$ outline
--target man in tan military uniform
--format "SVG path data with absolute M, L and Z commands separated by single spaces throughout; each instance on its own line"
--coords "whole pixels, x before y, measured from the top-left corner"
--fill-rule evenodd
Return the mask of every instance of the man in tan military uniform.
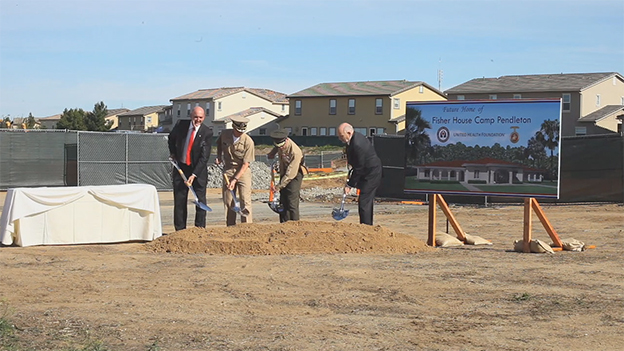
M 255 146 L 252 138 L 245 133 L 249 119 L 240 116 L 236 116 L 231 118 L 233 129 L 227 129 L 222 131 L 216 142 L 217 150 L 215 164 L 223 164 L 224 174 L 224 180 L 222 190 L 223 201 L 226 208 L 226 225 L 231 226 L 236 224 L 237 213 L 233 210 L 234 206 L 234 201 L 231 190 L 236 193 L 240 202 L 242 223 L 252 223 L 252 209 L 251 194 L 252 180 L 250 164 L 255 159 L 254 148 Z
M 280 222 L 292 221 L 299 221 L 299 208 L 300 190 L 303 177 L 307 170 L 305 167 L 303 154 L 299 146 L 288 137 L 289 131 L 282 129 L 274 131 L 270 135 L 274 142 L 274 149 L 266 156 L 270 159 L 273 159 L 277 153 L 279 160 L 279 168 L 280 180 L 271 190 L 280 192 L 280 204 L 283 209 L 279 214 L 280 218 Z

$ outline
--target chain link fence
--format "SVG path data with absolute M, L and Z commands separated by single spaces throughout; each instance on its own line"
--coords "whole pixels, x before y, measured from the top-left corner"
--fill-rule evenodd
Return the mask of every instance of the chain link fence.
M 93 132 L 54 130 L 0 130 L 0 190 L 18 187 L 39 187 L 108 185 L 141 183 L 154 185 L 158 190 L 171 190 L 171 166 L 168 160 L 167 134 Z M 317 154 L 305 155 L 306 166 L 313 168 L 325 168 L 332 167 L 332 162 L 343 157 L 342 151 L 324 151 Z M 265 155 L 256 155 L 256 161 L 270 164 Z M 215 156 L 213 152 L 208 163 L 214 163 Z

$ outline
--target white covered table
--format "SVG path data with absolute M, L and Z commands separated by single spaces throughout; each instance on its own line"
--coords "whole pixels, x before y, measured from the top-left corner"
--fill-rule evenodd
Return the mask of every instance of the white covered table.
M 0 239 L 2 244 L 22 246 L 68 244 L 107 243 L 135 241 L 150 241 L 162 236 L 162 228 L 158 195 L 155 186 L 142 184 L 72 187 L 13 188 L 8 190 L 0 220 Z

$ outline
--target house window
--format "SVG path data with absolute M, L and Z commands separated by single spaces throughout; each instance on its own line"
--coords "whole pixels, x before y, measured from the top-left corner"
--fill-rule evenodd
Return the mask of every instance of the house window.
M 187 103 L 187 117 L 190 116 L 191 104 L 192 103 Z
M 177 107 L 177 116 L 179 117 L 181 113 L 181 104 L 178 104 Z
M 393 109 L 400 109 L 400 98 L 394 98 L 393 101 Z
M 383 106 L 383 99 L 381 98 L 377 98 L 375 102 L 376 109 L 375 110 L 375 114 L 379 115 L 382 114 Z
M 513 99 L 520 99 L 522 98 L 521 94 L 514 94 L 513 97 Z
M 624 105 L 624 96 L 622 96 L 621 99 L 621 105 Z
M 385 130 L 384 128 L 377 128 L 376 130 L 376 134 L 379 135 L 380 135 L 384 134 Z
M 587 134 L 587 128 L 585 127 L 575 127 L 575 135 L 578 136 L 582 136 Z
M 495 94 L 490 94 L 489 97 L 490 100 L 497 100 L 497 95 Z
M 284 128 L 288 131 L 288 132 L 289 137 L 292 133 L 292 129 L 293 128 L 289 127 Z
M 601 102 L 600 99 L 600 94 L 597 94 L 596 97 L 596 107 L 600 107 Z
M 372 136 L 371 137 L 375 135 L 376 129 L 377 128 L 369 128 L 369 131 L 368 136 Z
M 284 112 L 285 112 L 285 104 L 282 104 L 281 107 L 281 111 Z
M 151 124 L 152 122 L 152 118 L 151 117 L 147 117 L 147 123 Z
M 463 95 L 457 95 L 457 100 L 465 100 L 465 96 Z
M 425 170 L 424 172 L 424 176 L 425 178 L 429 178 L 430 176 L 430 170 Z
M 221 111 L 222 109 L 222 103 L 220 100 L 218 103 L 218 108 L 217 106 L 218 111 Z
M 349 99 L 348 102 L 348 114 L 355 114 L 355 99 Z
M 324 136 L 328 135 L 327 134 L 327 128 L 325 127 L 320 127 L 319 130 L 319 135 Z
M 480 172 L 479 170 L 475 170 L 474 173 L 474 177 L 475 179 L 479 179 L 480 177 Z
M 302 127 L 301 130 L 301 135 L 303 136 L 307 136 L 308 134 L 308 128 L 306 127 Z
M 302 111 L 302 101 L 300 100 L 296 100 L 295 103 L 295 115 L 301 115 Z
M 210 102 L 206 102 L 205 112 L 206 116 L 209 116 L 210 112 Z
M 200 103 L 198 102 L 196 102 L 195 105 L 195 107 L 198 107 Z
M 419 93 L 423 94 L 422 93 L 424 92 L 424 88 L 421 84 L 419 87 Z
M 329 102 L 329 114 L 331 115 L 335 115 L 336 113 L 336 106 L 337 104 L 336 99 L 330 99 Z
M 571 108 L 571 94 L 562 94 L 562 111 L 567 112 L 569 112 Z
M 266 128 L 259 128 L 259 135 L 266 135 Z
M 315 136 L 317 135 L 317 127 L 311 127 L 310 130 L 310 135 Z
M 365 136 L 367 135 L 367 128 L 354 128 L 354 131 L 359 133 Z
M 336 128 L 334 127 L 330 127 L 329 130 L 329 135 L 331 136 L 335 136 L 336 134 Z

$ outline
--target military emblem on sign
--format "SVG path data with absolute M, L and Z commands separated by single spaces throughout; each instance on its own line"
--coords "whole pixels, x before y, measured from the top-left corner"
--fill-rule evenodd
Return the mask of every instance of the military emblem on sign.
M 514 126 L 510 128 L 514 130 L 513 131 L 510 135 L 510 141 L 515 144 L 516 143 L 519 141 L 520 137 L 519 133 L 517 132 L 518 126 Z
M 450 132 L 448 128 L 446 127 L 442 127 L 438 129 L 437 134 L 437 139 L 442 143 L 444 143 L 448 141 L 450 137 Z

